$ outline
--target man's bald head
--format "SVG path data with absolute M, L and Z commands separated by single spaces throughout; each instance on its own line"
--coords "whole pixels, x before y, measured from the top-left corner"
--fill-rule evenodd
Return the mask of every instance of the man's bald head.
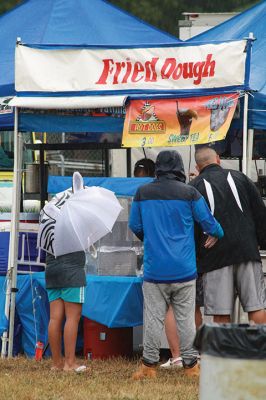
M 207 166 L 211 164 L 220 164 L 220 160 L 219 156 L 214 149 L 206 146 L 207 147 L 201 147 L 196 150 L 195 155 L 195 161 L 197 165 L 197 169 L 200 171 Z

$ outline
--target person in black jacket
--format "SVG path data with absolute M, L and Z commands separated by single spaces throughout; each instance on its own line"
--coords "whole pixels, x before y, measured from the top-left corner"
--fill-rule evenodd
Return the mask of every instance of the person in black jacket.
M 221 224 L 224 231 L 224 237 L 213 247 L 207 251 L 204 247 L 205 235 L 198 230 L 196 239 L 197 247 L 197 267 L 199 272 L 203 273 L 204 293 L 204 307 L 205 315 L 213 315 L 215 322 L 225 323 L 230 322 L 236 293 L 244 310 L 248 313 L 249 319 L 257 323 L 266 323 L 266 315 L 265 311 L 266 303 L 266 292 L 259 249 L 259 243 L 265 241 L 266 223 L 266 208 L 260 195 L 255 185 L 249 178 L 239 171 L 224 169 L 220 166 L 220 160 L 215 150 L 209 147 L 201 147 L 194 153 L 199 176 L 189 183 L 200 192 L 207 201 L 212 213 Z

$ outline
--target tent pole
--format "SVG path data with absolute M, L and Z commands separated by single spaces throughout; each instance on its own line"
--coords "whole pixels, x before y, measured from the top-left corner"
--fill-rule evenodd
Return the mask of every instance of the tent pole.
M 11 291 L 12 285 L 12 272 L 13 274 L 12 268 L 11 257 L 13 242 L 12 238 L 14 238 L 14 232 L 13 221 L 15 221 L 14 209 L 15 203 L 16 192 L 17 178 L 16 173 L 18 166 L 18 128 L 17 130 L 18 122 L 17 124 L 18 118 L 18 111 L 15 107 L 14 118 L 14 156 L 13 179 L 12 204 L 11 225 L 9 241 L 9 249 L 8 266 L 7 275 L 5 307 L 5 315 L 7 320 L 9 320 L 10 310 L 11 295 L 12 289 Z M 5 358 L 7 354 L 7 344 L 9 340 L 8 337 L 8 329 L 3 333 L 2 340 L 1 357 Z
M 131 172 L 132 174 L 131 167 L 131 148 L 127 148 L 126 150 L 127 166 L 127 177 L 131 177 Z
M 248 133 L 247 148 L 247 175 L 250 179 L 251 177 L 251 168 L 253 152 L 254 134 L 254 129 L 248 129 Z
M 248 131 L 248 94 L 249 93 L 245 92 L 244 97 L 244 105 L 243 126 L 243 145 L 242 166 L 242 171 L 246 176 L 247 174 L 248 165 L 247 158 L 247 151 Z M 239 323 L 240 323 L 241 311 L 240 305 L 239 298 L 236 298 L 233 318 L 234 322 Z
M 8 347 L 8 358 L 12 358 L 13 352 L 14 327 L 15 309 L 15 303 L 17 288 L 17 269 L 18 251 L 19 219 L 20 207 L 21 185 L 22 160 L 23 150 L 23 141 L 22 134 L 18 132 L 18 107 L 15 108 L 14 131 L 14 169 L 13 184 L 12 201 L 11 222 L 10 239 L 8 263 L 8 267 L 10 283 L 10 301 Z
M 244 96 L 244 107 L 243 126 L 243 153 L 242 157 L 243 161 L 242 166 L 242 172 L 245 174 L 247 174 L 247 138 L 248 130 L 247 126 L 248 108 L 248 93 L 245 93 Z

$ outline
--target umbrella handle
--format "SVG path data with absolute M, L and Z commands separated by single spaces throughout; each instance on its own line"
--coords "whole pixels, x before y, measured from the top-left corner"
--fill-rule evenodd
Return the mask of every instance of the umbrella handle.
M 97 258 L 97 250 L 93 244 L 90 246 L 90 252 L 91 256 L 95 259 Z

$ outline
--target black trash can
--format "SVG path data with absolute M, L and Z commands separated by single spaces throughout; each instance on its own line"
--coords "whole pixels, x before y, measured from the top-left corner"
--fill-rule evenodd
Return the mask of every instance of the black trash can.
M 266 400 L 266 325 L 230 324 L 204 324 L 197 333 L 194 344 L 196 348 L 201 354 L 200 393 L 200 400 Z

